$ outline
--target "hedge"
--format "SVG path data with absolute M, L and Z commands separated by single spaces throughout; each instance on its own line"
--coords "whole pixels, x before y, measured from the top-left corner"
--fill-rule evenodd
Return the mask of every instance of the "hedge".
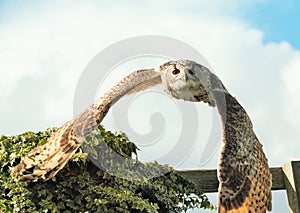
M 1 135 L 0 140 L 0 212 L 115 212 L 181 212 L 191 208 L 214 209 L 206 196 L 200 191 L 198 185 L 179 174 L 167 165 L 160 165 L 156 162 L 142 164 L 137 157 L 137 148 L 134 143 L 130 141 L 124 133 L 107 131 L 101 126 L 86 138 L 82 146 L 63 169 L 53 178 L 47 181 L 41 179 L 35 182 L 20 182 L 16 176 L 11 176 L 11 171 L 29 151 L 38 145 L 45 143 L 47 139 L 56 129 L 52 128 L 42 132 L 26 132 L 20 135 L 10 136 Z

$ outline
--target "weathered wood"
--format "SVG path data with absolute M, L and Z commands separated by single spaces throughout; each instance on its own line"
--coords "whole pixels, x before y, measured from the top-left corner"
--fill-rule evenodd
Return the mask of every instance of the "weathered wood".
M 190 179 L 194 181 L 199 183 L 200 185 L 201 190 L 205 192 L 217 192 L 219 183 L 217 177 L 217 170 L 215 169 L 210 169 L 208 170 L 187 170 L 177 171 L 179 172 L 183 175 L 187 176 Z M 283 171 L 281 167 L 273 167 L 275 168 L 270 168 L 270 169 L 272 176 L 272 190 L 280 190 L 285 189 L 285 184 Z
M 284 190 L 285 188 L 284 175 L 283 171 L 281 167 L 272 167 L 274 168 L 270 168 L 270 171 L 272 175 L 272 190 Z
M 283 165 L 283 168 L 285 185 L 287 192 L 288 200 L 290 211 L 292 213 L 300 213 L 300 161 L 292 161 Z
M 189 179 L 199 183 L 200 187 L 201 190 L 205 192 L 217 192 L 219 183 L 217 177 L 217 170 L 215 169 L 212 169 L 208 170 L 191 170 L 177 171 L 179 172 L 183 175 L 187 176 Z

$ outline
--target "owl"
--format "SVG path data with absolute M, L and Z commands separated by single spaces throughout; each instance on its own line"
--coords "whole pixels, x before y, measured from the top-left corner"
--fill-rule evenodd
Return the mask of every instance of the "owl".
M 194 102 L 203 102 L 212 107 L 216 107 L 220 115 L 222 126 L 222 146 L 218 168 L 219 190 L 218 213 L 243 213 L 246 212 L 261 213 L 271 210 L 271 191 L 272 177 L 268 165 L 268 161 L 262 149 L 262 146 L 255 134 L 253 130 L 252 122 L 244 109 L 239 103 L 227 90 L 219 78 L 207 68 L 193 61 L 185 60 L 167 62 L 156 69 L 137 70 L 124 78 L 101 97 L 91 106 L 79 115 L 62 126 L 53 134 L 48 138 L 47 143 L 32 150 L 13 170 L 13 174 L 20 174 L 29 169 L 34 168 L 32 173 L 21 176 L 20 181 L 32 181 L 44 176 L 46 180 L 52 177 L 64 166 L 79 147 L 85 137 L 99 125 L 112 105 L 117 101 L 124 96 L 139 92 L 156 85 L 163 84 L 165 91 L 173 98 Z

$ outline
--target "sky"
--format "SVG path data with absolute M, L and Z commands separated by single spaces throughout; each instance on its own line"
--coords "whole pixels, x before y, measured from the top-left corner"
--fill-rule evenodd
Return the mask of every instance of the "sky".
M 178 39 L 192 46 L 206 58 L 229 91 L 236 97 L 246 110 L 251 118 L 257 135 L 263 145 L 271 167 L 280 166 L 289 161 L 299 159 L 300 123 L 298 119 L 300 115 L 300 85 L 298 81 L 300 77 L 300 29 L 297 25 L 299 18 L 300 2 L 295 0 L 280 1 L 276 0 L 251 0 L 240 1 L 236 0 L 186 1 L 116 1 L 112 2 L 100 1 L 64 1 L 0 1 L 0 87 L 0 134 L 17 134 L 27 131 L 42 131 L 48 127 L 59 126 L 73 117 L 74 98 L 78 82 L 83 71 L 94 57 L 105 48 L 121 40 L 141 35 L 159 35 Z M 134 141 L 134 131 L 142 134 L 152 128 L 149 122 L 152 113 L 159 112 L 165 117 L 166 127 L 161 140 L 151 145 L 145 146 L 141 145 L 140 158 L 146 161 L 154 160 L 165 153 L 173 146 L 180 131 L 191 128 L 187 126 L 181 126 L 185 113 L 180 111 L 181 105 L 192 106 L 188 103 L 174 100 L 167 102 L 163 93 L 157 92 L 158 96 L 151 93 L 136 97 L 130 104 L 130 108 L 127 112 L 132 130 L 127 136 Z M 205 148 L 214 121 L 213 110 L 202 104 L 197 104 L 200 131 L 196 135 L 199 142 L 193 145 L 187 157 L 174 167 L 179 169 L 200 168 L 216 168 L 218 157 L 219 146 L 212 152 L 212 156 L 205 165 L 200 166 L 199 159 Z M 105 79 L 105 90 L 127 74 L 137 69 L 148 67 L 156 67 L 167 60 L 158 56 L 157 58 L 143 57 L 122 62 L 110 72 L 113 74 Z M 273 192 L 273 212 L 288 212 L 285 192 Z M 111 112 L 103 122 L 106 127 L 113 130 L 123 130 L 117 122 L 122 122 L 122 116 L 115 118 Z M 123 107 L 122 102 L 114 108 L 119 109 Z M 211 199 L 216 202 L 216 196 L 212 194 Z M 102 94 L 100 88 L 97 94 Z

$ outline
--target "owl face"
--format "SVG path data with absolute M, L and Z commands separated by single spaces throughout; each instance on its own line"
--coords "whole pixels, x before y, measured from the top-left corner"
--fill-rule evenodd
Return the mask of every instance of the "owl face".
M 204 76 L 208 70 L 208 69 L 198 64 L 192 63 L 187 60 L 183 60 L 179 61 L 173 61 L 163 64 L 160 68 L 161 75 L 163 84 L 167 93 L 171 96 L 178 99 L 182 99 L 190 101 L 198 102 L 202 101 L 211 105 L 213 105 L 209 98 L 208 94 L 209 86 L 206 82 L 208 77 Z
M 190 89 L 191 85 L 193 87 L 195 86 L 195 82 L 189 82 L 188 72 L 187 68 L 183 65 L 176 61 L 172 61 L 167 63 L 160 66 L 160 70 L 161 74 L 162 82 L 164 86 L 164 90 L 171 96 L 178 99 L 182 99 L 190 101 L 197 101 L 194 96 Z

